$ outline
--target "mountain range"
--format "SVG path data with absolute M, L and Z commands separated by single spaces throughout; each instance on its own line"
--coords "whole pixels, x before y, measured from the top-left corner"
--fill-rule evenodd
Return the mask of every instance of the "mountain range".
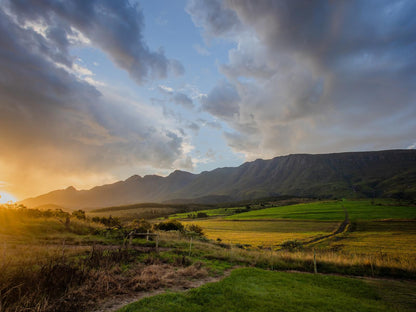
M 294 196 L 332 198 L 349 197 L 381 197 L 416 198 L 416 150 L 386 150 L 388 151 L 353 152 L 326 154 L 295 154 L 277 157 L 267 160 L 258 159 L 254 161 L 244 163 L 237 167 L 226 167 L 194 174 L 188 172 L 176 170 L 166 177 L 151 175 L 144 176 L 134 175 L 123 181 L 95 187 L 88 190 L 77 190 L 71 186 L 65 189 L 54 191 L 19 202 L 28 207 L 34 207 L 51 204 L 71 209 L 85 209 L 150 202 L 162 202 L 179 203 L 183 202 L 206 203 L 216 203 L 286 195 Z

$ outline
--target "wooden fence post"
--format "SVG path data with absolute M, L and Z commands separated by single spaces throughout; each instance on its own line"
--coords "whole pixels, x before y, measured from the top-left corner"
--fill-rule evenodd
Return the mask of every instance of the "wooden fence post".
M 132 244 L 133 234 L 131 231 L 129 234 L 129 248 Z
M 189 258 L 191 256 L 191 252 L 192 244 L 193 237 L 191 236 L 190 240 L 189 253 Z
M 314 272 L 316 275 L 317 271 L 317 267 L 316 258 L 316 253 L 315 249 L 313 249 L 314 255 L 313 261 L 314 265 Z
M 156 252 L 159 253 L 159 234 L 157 234 L 156 239 Z

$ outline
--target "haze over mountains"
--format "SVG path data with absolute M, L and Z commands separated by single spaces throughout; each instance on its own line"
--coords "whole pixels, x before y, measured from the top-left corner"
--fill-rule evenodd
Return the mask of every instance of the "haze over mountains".
M 140 176 L 134 175 L 123 181 L 95 187 L 89 190 L 77 190 L 71 187 L 24 200 L 19 203 L 31 207 L 52 204 L 68 208 L 93 208 L 149 202 L 178 202 L 214 203 L 283 195 L 325 197 L 376 197 L 386 196 L 416 198 L 416 150 L 390 150 L 388 151 L 339 153 L 314 155 L 308 154 L 296 154 L 278 157 L 268 160 L 259 159 L 251 162 L 247 162 L 238 167 L 221 168 L 196 174 L 177 170 L 166 177 L 154 175 Z

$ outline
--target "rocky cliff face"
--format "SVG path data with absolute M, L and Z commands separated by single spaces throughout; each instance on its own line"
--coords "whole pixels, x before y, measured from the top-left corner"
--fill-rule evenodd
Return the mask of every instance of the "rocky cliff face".
M 216 201 L 220 198 L 231 200 L 238 200 L 280 195 L 335 197 L 347 197 L 358 196 L 362 197 L 383 196 L 405 196 L 416 197 L 416 150 L 392 150 L 390 151 L 342 153 L 317 155 L 299 154 L 277 157 L 270 160 L 259 159 L 234 168 L 219 168 L 212 171 L 196 174 L 180 171 L 176 171 L 166 177 L 162 177 L 153 175 L 142 177 L 135 175 L 124 181 L 120 181 L 113 184 L 98 186 L 91 189 L 78 191 L 71 187 L 64 190 L 60 190 L 22 201 L 26 206 L 33 207 L 46 204 L 54 204 L 69 208 L 101 207 L 146 202 L 159 202 L 173 200 L 177 202 L 182 200 L 198 202 L 202 197 L 206 203 L 211 198 Z

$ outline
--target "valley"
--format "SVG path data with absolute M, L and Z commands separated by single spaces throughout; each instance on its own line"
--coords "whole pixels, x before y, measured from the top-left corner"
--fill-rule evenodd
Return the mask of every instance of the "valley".
M 5 311 L 21 308 L 33 309 L 36 305 L 43 311 L 64 310 L 63 302 L 68 311 L 90 311 L 106 306 L 116 306 L 116 302 L 131 302 L 133 298 L 155 290 L 173 289 L 180 292 L 143 299 L 119 311 L 148 311 L 149 304 L 157 311 L 200 311 L 211 300 L 216 300 L 231 311 L 239 311 L 241 303 L 250 308 L 246 311 L 270 311 L 284 302 L 287 311 L 310 311 L 310 306 L 319 306 L 322 311 L 344 311 L 345 300 L 353 302 L 358 311 L 373 306 L 368 311 L 412 311 L 416 300 L 413 292 L 407 292 L 402 289 L 416 290 L 416 248 L 416 207 L 409 203 L 399 203 L 391 199 L 365 200 L 307 201 L 294 198 L 289 206 L 286 199 L 281 205 L 269 207 L 270 202 L 254 203 L 250 205 L 199 210 L 139 221 L 130 219 L 125 215 L 121 218 L 109 216 L 115 211 L 105 209 L 97 220 L 97 213 L 83 215 L 55 210 L 38 211 L 21 207 L 3 207 L 0 211 L 0 236 L 3 242 L 0 266 L 4 273 L 0 279 L 1 293 L 0 300 Z M 237 285 L 248 295 L 247 301 L 238 302 L 215 295 Z M 231 270 L 231 275 L 219 282 L 184 292 L 198 281 L 209 281 L 209 277 L 217 280 Z M 146 228 L 158 236 L 147 241 L 145 237 L 128 238 L 129 231 L 147 232 Z M 348 211 L 349 218 L 348 226 L 340 233 L 335 233 L 345 217 L 344 208 Z M 45 273 L 48 281 L 54 280 L 54 292 L 41 277 Z M 358 288 L 361 295 L 345 291 L 345 287 Z M 329 306 L 321 300 L 326 296 L 333 298 Z M 103 225 L 103 220 L 113 220 L 114 226 Z M 305 275 L 297 272 L 313 273 L 316 268 L 318 274 Z M 348 276 L 342 279 L 331 274 Z M 34 283 L 37 291 L 29 290 Z M 288 302 L 293 302 L 293 308 L 288 308 Z M 291 287 L 297 288 L 283 295 Z M 268 303 L 258 305 L 257 300 Z M 70 301 L 74 295 L 78 301 Z M 236 298 L 243 294 L 236 292 Z M 322 290 L 327 294 L 318 295 Z M 396 291 L 398 296 L 390 296 Z

